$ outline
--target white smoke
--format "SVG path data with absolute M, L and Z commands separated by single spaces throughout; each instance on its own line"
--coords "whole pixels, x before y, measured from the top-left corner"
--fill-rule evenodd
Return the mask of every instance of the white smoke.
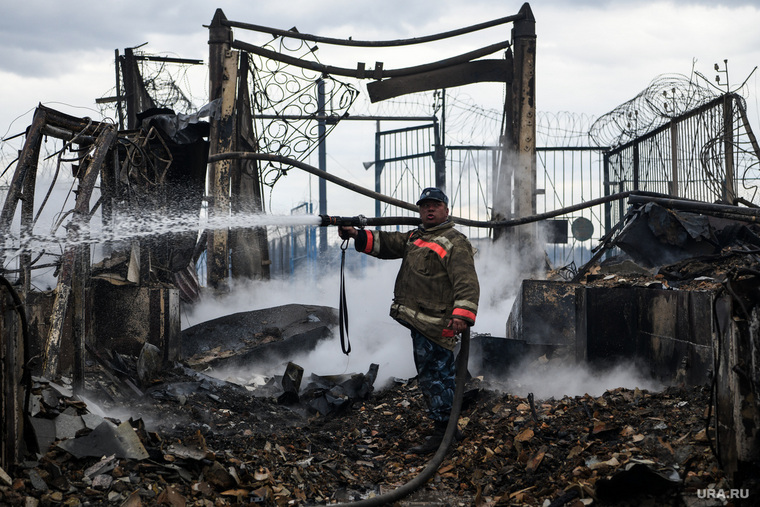
M 643 390 L 658 391 L 663 387 L 661 383 L 644 375 L 631 363 L 618 365 L 598 371 L 591 369 L 587 364 L 573 364 L 572 362 L 552 361 L 545 363 L 534 360 L 527 360 L 519 366 L 511 377 L 504 385 L 504 389 L 512 394 L 524 397 L 531 393 L 538 399 L 559 398 L 566 396 L 580 396 L 587 394 L 595 397 L 602 395 L 605 391 L 620 388 L 638 388 Z
M 396 378 L 407 379 L 416 375 L 412 354 L 410 331 L 395 322 L 389 315 L 394 283 L 401 260 L 382 260 L 367 258 L 367 266 L 358 272 L 346 270 L 346 286 L 349 315 L 349 334 L 352 350 L 348 356 L 342 354 L 338 329 L 334 329 L 332 338 L 324 341 L 314 350 L 299 357 L 291 357 L 271 362 L 272 371 L 256 373 L 267 376 L 281 374 L 287 361 L 291 361 L 304 368 L 304 378 L 313 373 L 324 375 L 366 372 L 373 362 L 379 365 L 377 388 Z M 214 298 L 207 297 L 182 318 L 184 328 L 226 315 L 242 312 L 265 309 L 287 304 L 323 305 L 337 307 L 339 295 L 339 267 L 335 264 L 316 276 L 301 274 L 286 280 L 252 281 L 234 284 L 229 294 Z M 495 245 L 488 245 L 476 254 L 476 270 L 480 274 L 481 298 L 477 322 L 472 332 L 503 336 L 509 311 L 519 284 L 518 269 L 510 260 L 520 257 L 507 255 Z M 226 371 L 213 373 L 221 378 L 250 378 L 252 373 Z M 347 255 L 359 256 L 364 255 L 349 249 Z
M 395 278 L 401 261 L 368 258 L 365 268 L 357 272 L 346 270 L 346 281 L 349 316 L 349 333 L 352 350 L 348 357 L 341 352 L 338 328 L 314 350 L 299 357 L 288 357 L 272 362 L 270 371 L 255 373 L 266 376 L 281 375 L 288 360 L 304 367 L 304 378 L 311 374 L 330 375 L 349 373 L 365 373 L 373 362 L 379 365 L 377 388 L 381 388 L 395 378 L 406 379 L 416 375 L 409 331 L 391 319 L 389 313 Z M 256 281 L 235 284 L 229 294 L 215 298 L 207 297 L 189 313 L 183 316 L 183 328 L 222 316 L 240 312 L 259 310 L 292 303 L 338 307 L 339 287 L 339 267 L 332 263 L 319 275 L 298 275 L 286 280 Z M 598 372 L 586 366 L 552 361 L 547 364 L 536 363 L 536 358 L 527 358 L 525 364 L 513 370 L 503 388 L 515 394 L 525 395 L 531 392 L 539 398 L 568 395 L 599 394 L 618 387 L 637 387 L 656 390 L 659 386 L 629 366 Z M 501 241 L 479 245 L 475 260 L 481 291 L 478 317 L 472 333 L 502 337 L 506 336 L 506 323 L 523 278 L 524 260 L 532 254 Z M 214 374 L 222 378 L 251 378 L 252 372 L 226 372 Z M 470 355 L 470 372 L 477 375 L 480 371 L 479 358 Z M 346 255 L 364 255 L 349 249 Z
M 256 373 L 268 376 L 282 373 L 286 362 L 291 361 L 304 368 L 304 378 L 313 373 L 320 375 L 331 375 L 347 373 L 365 373 L 373 362 L 379 365 L 378 385 L 394 378 L 410 378 L 416 374 L 413 364 L 409 331 L 396 323 L 389 315 L 394 279 L 401 261 L 377 261 L 369 263 L 363 273 L 354 273 L 351 269 L 345 272 L 351 354 L 345 355 L 341 351 L 339 331 L 336 327 L 331 338 L 323 341 L 315 350 L 298 357 L 290 357 L 272 361 L 272 371 Z M 287 280 L 251 281 L 235 284 L 230 293 L 218 298 L 205 299 L 183 318 L 183 328 L 222 316 L 240 312 L 259 310 L 289 304 L 322 305 L 338 308 L 340 268 L 336 265 L 333 270 L 328 268 L 318 276 L 296 275 Z M 223 376 L 250 377 L 250 373 L 224 371 Z M 365 255 L 351 250 L 347 255 Z

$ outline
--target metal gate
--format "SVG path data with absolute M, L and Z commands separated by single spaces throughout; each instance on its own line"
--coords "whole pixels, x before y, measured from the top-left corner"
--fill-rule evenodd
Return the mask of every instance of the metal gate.
M 268 234 L 270 238 L 269 242 L 270 262 L 270 276 L 274 278 L 291 275 L 297 272 L 303 276 L 311 276 L 315 275 L 317 255 L 316 229 L 312 226 L 302 226 L 278 227 L 270 227 Z M 313 211 L 313 205 L 309 203 L 303 203 L 291 209 L 291 215 L 311 215 Z
M 375 191 L 406 201 L 415 203 L 424 187 L 437 187 L 445 190 L 450 199 L 449 208 L 452 215 L 475 220 L 490 220 L 490 192 L 493 168 L 497 165 L 499 148 L 484 146 L 449 146 L 444 148 L 440 141 L 438 121 L 430 124 L 380 132 L 376 132 L 375 175 Z M 415 212 L 399 209 L 376 200 L 375 216 L 413 216 Z M 459 227 L 471 239 L 487 238 L 490 234 L 489 229 Z

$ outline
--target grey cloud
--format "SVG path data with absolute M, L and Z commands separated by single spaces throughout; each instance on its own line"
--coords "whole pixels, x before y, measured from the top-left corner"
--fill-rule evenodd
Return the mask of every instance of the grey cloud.
M 0 69 L 24 76 L 44 77 L 53 75 L 80 51 L 109 51 L 152 41 L 158 33 L 163 36 L 197 34 L 201 47 L 207 35 L 204 25 L 210 22 L 217 7 L 221 7 L 229 19 L 285 29 L 296 26 L 303 32 L 340 37 L 367 38 L 366 32 L 387 34 L 384 39 L 426 35 L 455 27 L 435 29 L 435 20 L 465 10 L 461 0 L 391 0 L 368 2 L 352 0 L 332 0 L 328 2 L 292 0 L 283 7 L 283 2 L 264 2 L 252 0 L 219 0 L 213 3 L 202 0 L 183 0 L 179 2 L 151 2 L 140 0 L 118 0 L 94 2 L 82 0 L 23 0 L 0 16 Z M 535 0 L 531 6 L 539 24 L 548 9 L 555 12 L 581 7 L 603 11 L 630 5 L 629 0 Z M 515 14 L 523 3 L 500 0 L 467 0 L 466 11 L 486 13 L 484 18 L 463 20 L 461 26 Z M 755 5 L 757 0 L 673 0 L 678 5 L 721 5 L 732 6 Z M 357 33 L 337 33 L 335 28 L 343 26 Z M 245 41 L 250 36 L 236 29 L 235 35 Z M 184 48 L 160 48 L 181 54 Z
M 180 2 L 175 5 L 151 2 L 141 6 L 139 2 L 88 2 L 80 0 L 61 2 L 56 0 L 32 1 L 27 3 L 21 2 L 0 17 L 0 68 L 24 76 L 49 76 L 59 70 L 62 56 L 78 52 L 105 50 L 134 46 L 149 41 L 151 33 L 176 34 L 191 31 L 205 32 L 202 24 L 208 24 L 213 16 L 214 8 L 209 4 L 196 0 Z M 204 19 L 196 18 L 199 12 L 208 14 Z

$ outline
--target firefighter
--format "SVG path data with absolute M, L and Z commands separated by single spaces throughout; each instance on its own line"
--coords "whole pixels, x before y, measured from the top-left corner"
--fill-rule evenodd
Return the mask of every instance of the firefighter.
M 473 261 L 474 249 L 465 235 L 454 229 L 454 224 L 449 217 L 448 196 L 438 188 L 425 188 L 418 201 L 421 224 L 418 228 L 406 233 L 364 230 L 348 226 L 338 227 L 339 236 L 344 240 L 353 238 L 356 250 L 382 259 L 403 259 L 395 282 L 394 297 L 390 312 L 391 317 L 411 331 L 414 359 L 420 388 L 427 403 L 428 413 L 434 424 L 433 433 L 411 451 L 418 454 L 426 454 L 437 450 L 443 438 L 452 407 L 456 380 L 456 364 L 454 352 L 458 335 L 475 322 L 479 297 L 479 284 Z M 462 438 L 457 428 L 456 439 Z

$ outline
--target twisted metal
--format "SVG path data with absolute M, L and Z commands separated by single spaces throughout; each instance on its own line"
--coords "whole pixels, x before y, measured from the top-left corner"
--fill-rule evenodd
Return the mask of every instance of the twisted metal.
M 194 65 L 145 59 L 138 59 L 137 62 L 144 86 L 156 107 L 170 109 L 176 113 L 191 114 L 197 111 L 207 100 L 206 95 L 195 96 L 191 84 L 194 80 L 191 73 L 201 71 Z M 98 103 L 98 108 L 102 118 L 117 118 L 117 107 L 116 102 Z M 147 52 L 135 50 L 133 54 L 137 57 L 144 56 L 157 56 Z M 117 94 L 114 86 L 104 96 L 112 96 Z
M 254 123 L 259 151 L 299 160 L 304 160 L 335 127 L 341 119 L 346 116 L 359 95 L 359 91 L 352 85 L 329 76 L 250 53 L 247 53 L 251 70 L 249 76 Z M 263 47 L 281 53 L 291 53 L 303 59 L 316 59 L 317 46 L 309 47 L 304 41 L 277 37 Z M 279 164 L 268 162 L 261 170 L 263 184 L 272 187 L 288 169 Z M 319 126 L 318 88 L 321 79 L 324 87 L 325 113 L 329 118 L 326 122 L 324 136 L 320 137 Z

